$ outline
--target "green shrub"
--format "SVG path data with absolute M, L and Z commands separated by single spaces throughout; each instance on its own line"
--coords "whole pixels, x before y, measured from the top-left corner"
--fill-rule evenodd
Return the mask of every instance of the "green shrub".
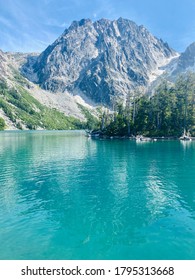
M 0 117 L 0 130 L 4 130 L 5 128 L 5 123 L 4 119 Z

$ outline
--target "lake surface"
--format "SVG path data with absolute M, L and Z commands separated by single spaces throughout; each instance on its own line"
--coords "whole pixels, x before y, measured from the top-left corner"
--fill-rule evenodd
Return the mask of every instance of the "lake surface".
M 83 132 L 0 132 L 0 259 L 167 259 L 195 259 L 195 142 L 183 143 L 179 141 L 168 141 L 148 143 L 138 143 L 128 140 L 94 140 L 86 138 Z

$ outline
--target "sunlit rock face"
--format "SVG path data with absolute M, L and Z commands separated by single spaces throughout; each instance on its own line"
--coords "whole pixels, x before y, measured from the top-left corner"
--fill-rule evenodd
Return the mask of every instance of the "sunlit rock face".
M 183 52 L 180 56 L 177 61 L 176 66 L 173 72 L 171 73 L 175 76 L 179 74 L 181 74 L 190 71 L 195 71 L 195 42 L 194 42 L 186 48 L 185 52 Z
M 73 94 L 81 94 L 98 103 L 111 104 L 113 99 L 118 98 L 124 100 L 129 92 L 136 89 L 143 90 L 161 74 L 160 67 L 165 66 L 177 53 L 173 50 L 167 44 L 153 36 L 144 26 L 140 26 L 129 20 L 120 18 L 114 21 L 103 19 L 93 22 L 87 18 L 80 21 L 74 21 L 69 28 L 65 30 L 63 34 L 39 56 L 35 62 L 30 64 L 32 70 L 27 73 L 28 78 L 39 84 L 43 88 L 55 92 L 65 92 L 67 90 Z

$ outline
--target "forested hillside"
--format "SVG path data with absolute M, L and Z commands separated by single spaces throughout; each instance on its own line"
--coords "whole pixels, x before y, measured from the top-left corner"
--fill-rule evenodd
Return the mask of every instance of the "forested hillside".
M 119 136 L 128 136 L 142 134 L 146 136 L 181 136 L 184 131 L 184 129 L 192 135 L 195 135 L 195 74 L 193 73 L 179 77 L 174 85 L 166 82 L 167 81 L 162 82 L 156 90 L 154 95 L 150 96 L 142 95 L 138 97 L 134 93 L 130 93 L 125 106 L 120 103 L 116 105 L 116 112 L 112 114 L 104 112 L 102 115 L 100 123 L 102 134 L 110 136 L 118 135 Z
M 11 88 L 7 86 L 6 82 L 0 80 L 0 109 L 7 118 L 14 124 L 16 128 L 21 129 L 58 129 L 56 130 L 65 129 L 77 129 L 82 128 L 84 124 L 77 119 L 73 117 L 67 117 L 62 113 L 54 109 L 49 108 L 45 106 L 40 103 L 33 97 L 22 87 L 19 86 L 14 88 Z M 0 129 L 5 129 L 5 124 L 4 120 L 0 117 Z

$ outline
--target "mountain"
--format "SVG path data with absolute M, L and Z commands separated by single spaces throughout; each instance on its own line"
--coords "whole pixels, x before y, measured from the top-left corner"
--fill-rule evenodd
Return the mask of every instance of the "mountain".
M 191 44 L 184 53 L 179 54 L 160 39 L 155 38 L 144 26 L 140 26 L 129 20 L 120 18 L 114 21 L 103 19 L 93 22 L 88 19 L 73 22 L 53 44 L 40 54 L 36 53 L 27 54 L 23 53 L 5 53 L 0 50 L 0 118 L 5 120 L 7 128 L 23 128 L 58 129 L 82 127 L 84 122 L 93 123 L 95 117 L 100 111 L 95 109 L 101 104 L 110 107 L 120 100 L 124 102 L 129 94 L 136 92 L 146 93 L 150 95 L 156 92 L 156 88 L 165 78 L 173 83 L 178 75 L 191 71 L 195 71 L 195 43 Z
M 10 62 L 9 58 L 6 53 L 4 53 L 1 49 L 0 51 L 0 79 L 9 79 L 10 76 L 10 79 L 13 75 L 13 73 L 12 69 L 13 69 L 11 65 L 11 60 Z
M 186 48 L 186 49 L 176 60 L 171 63 L 167 70 L 168 76 L 172 77 L 170 78 L 175 78 L 179 75 L 187 73 L 189 71 L 195 72 L 195 42 L 193 42 L 193 43 Z
M 68 29 L 51 45 L 33 62 L 29 59 L 27 63 L 23 66 L 22 72 L 30 80 L 39 84 L 43 89 L 55 92 L 69 92 L 73 95 L 79 95 L 97 103 L 102 103 L 110 106 L 113 100 L 120 99 L 124 100 L 130 91 L 139 90 L 145 90 L 150 83 L 164 71 L 160 69 L 168 64 L 178 54 L 165 43 L 155 37 L 143 26 L 139 26 L 130 20 L 120 18 L 114 21 L 103 19 L 93 22 L 87 18 L 80 21 L 74 21 Z
M 85 115 L 79 107 L 73 97 L 69 95 L 56 95 L 46 92 L 22 76 L 18 70 L 21 66 L 28 58 L 33 56 L 32 54 L 10 53 L 5 53 L 0 50 L 0 131 L 2 128 L 2 118 L 4 121 L 7 129 L 70 129 L 81 128 L 86 119 Z

